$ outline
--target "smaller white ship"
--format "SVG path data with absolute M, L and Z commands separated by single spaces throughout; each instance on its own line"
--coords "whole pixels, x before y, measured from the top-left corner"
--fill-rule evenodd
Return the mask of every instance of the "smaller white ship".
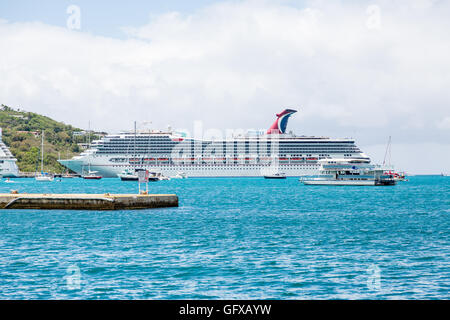
M 390 170 L 384 166 L 381 166 L 370 164 L 369 160 L 343 159 L 324 159 L 319 160 L 320 166 L 319 173 L 317 176 L 299 178 L 301 182 L 306 185 L 343 185 L 366 186 L 395 185 L 396 181 L 392 174 L 387 174 Z

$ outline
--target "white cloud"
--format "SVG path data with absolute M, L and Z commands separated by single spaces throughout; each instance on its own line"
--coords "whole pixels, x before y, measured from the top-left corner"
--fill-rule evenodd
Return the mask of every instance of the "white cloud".
M 0 103 L 39 112 L 85 128 L 89 119 L 96 128 L 112 131 L 131 128 L 133 120 L 152 121 L 157 126 L 189 127 L 195 119 L 205 120 L 205 127 L 226 128 L 230 127 L 259 128 L 268 126 L 273 119 L 273 114 L 285 106 L 300 106 L 301 111 L 291 121 L 290 127 L 298 133 L 354 137 L 368 145 L 381 143 L 390 133 L 400 143 L 448 143 L 450 133 L 435 124 L 450 116 L 450 73 L 449 4 L 435 1 L 373 1 L 362 4 L 311 2 L 303 9 L 281 3 L 249 1 L 245 2 L 224 2 L 203 8 L 189 15 L 173 12 L 153 17 L 147 25 L 137 28 L 126 27 L 127 39 L 113 39 L 38 23 L 11 23 L 0 20 Z M 367 10 L 370 4 L 378 6 L 380 15 L 379 28 L 367 28 L 367 21 L 374 10 Z

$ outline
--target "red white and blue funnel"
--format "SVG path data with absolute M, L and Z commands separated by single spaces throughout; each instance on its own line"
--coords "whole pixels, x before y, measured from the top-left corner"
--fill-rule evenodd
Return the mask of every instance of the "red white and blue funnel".
M 286 109 L 280 113 L 276 114 L 277 118 L 270 128 L 267 130 L 267 134 L 284 134 L 286 130 L 288 121 L 288 119 L 292 114 L 297 112 L 296 110 L 290 109 Z

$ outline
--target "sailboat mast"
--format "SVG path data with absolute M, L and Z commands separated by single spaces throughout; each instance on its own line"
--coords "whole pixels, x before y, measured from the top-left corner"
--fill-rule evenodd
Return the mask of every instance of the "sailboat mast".
M 384 155 L 383 165 L 387 164 L 386 163 L 386 159 L 388 155 L 388 151 L 389 153 L 389 166 L 390 164 L 390 160 L 391 154 L 390 156 L 391 151 L 390 153 L 391 143 L 391 136 L 389 136 L 388 143 L 386 148 L 385 157 Z
M 134 156 L 136 156 L 136 133 L 137 135 L 136 126 L 136 121 L 134 121 Z
M 44 133 L 46 132 L 42 131 L 41 140 L 41 172 L 45 171 L 43 169 L 43 163 L 44 147 Z
M 88 123 L 88 150 L 90 150 L 90 120 Z M 91 170 L 91 167 L 90 154 L 88 154 L 88 171 L 90 174 Z

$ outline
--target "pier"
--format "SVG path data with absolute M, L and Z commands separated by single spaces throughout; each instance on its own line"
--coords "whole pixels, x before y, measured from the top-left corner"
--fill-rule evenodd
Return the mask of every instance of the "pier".
M 113 210 L 136 209 L 161 208 L 168 207 L 178 207 L 178 196 L 174 194 L 79 194 L 29 194 L 12 193 L 10 194 L 0 194 L 0 209 L 39 209 L 80 210 Z

